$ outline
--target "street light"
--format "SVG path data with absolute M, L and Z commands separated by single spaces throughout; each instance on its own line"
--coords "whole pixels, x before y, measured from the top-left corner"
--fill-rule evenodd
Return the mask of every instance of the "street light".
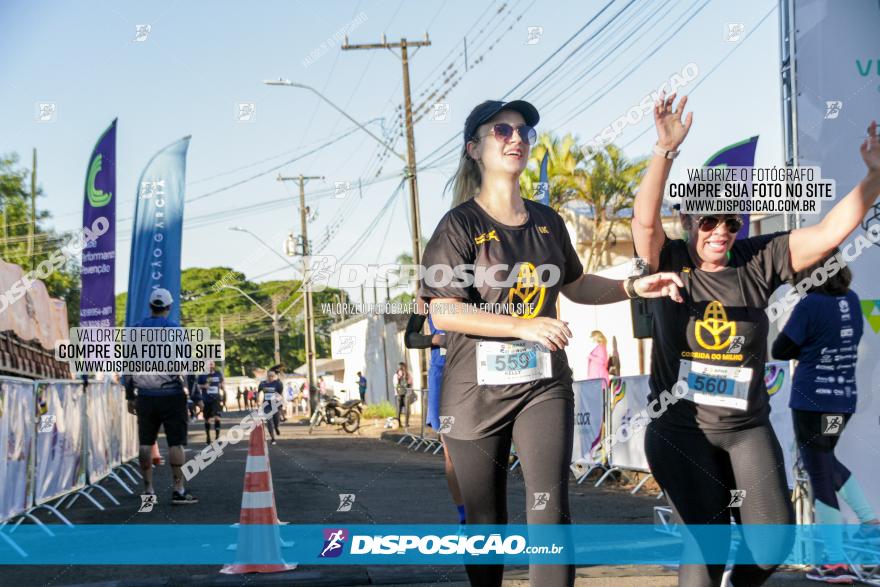
M 246 233 L 252 236 L 268 249 L 272 251 L 277 256 L 282 259 L 285 263 L 298 272 L 300 271 L 290 260 L 286 258 L 280 253 L 273 248 L 256 234 L 248 229 L 237 226 L 232 226 L 227 229 L 234 231 Z
M 221 289 L 231 289 L 238 292 L 252 303 L 264 313 L 268 317 L 272 320 L 274 335 L 274 356 L 276 365 L 281 363 L 280 352 L 280 320 L 304 297 L 301 295 L 291 303 L 289 307 L 283 312 L 279 314 L 274 299 L 271 313 L 264 308 L 248 294 L 236 286 L 224 284 Z
M 410 186 L 410 206 L 412 217 L 413 259 L 416 264 L 421 264 L 421 254 L 420 245 L 421 237 L 418 196 L 416 174 L 416 166 L 409 86 L 409 78 L 406 51 L 406 43 L 404 40 L 402 46 L 404 74 L 404 91 L 407 110 L 407 134 L 408 158 L 396 152 L 392 147 L 344 111 L 313 87 L 281 78 L 274 80 L 264 80 L 264 84 L 269 85 L 294 87 L 304 89 L 313 93 L 346 118 L 354 123 L 381 145 L 405 163 L 405 179 L 408 179 Z M 427 382 L 427 352 L 423 349 L 419 354 L 419 364 L 424 386 Z M 387 45 L 383 37 L 383 46 Z M 430 44 L 426 37 L 425 44 Z M 345 48 L 349 48 L 347 41 Z
M 264 84 L 269 85 L 294 87 L 308 90 L 316 95 L 325 102 L 360 128 L 397 157 L 405 162 L 407 161 L 405 157 L 397 152 L 388 144 L 339 107 L 318 91 L 312 87 L 307 85 L 298 83 L 285 79 L 280 78 L 276 80 L 264 80 Z

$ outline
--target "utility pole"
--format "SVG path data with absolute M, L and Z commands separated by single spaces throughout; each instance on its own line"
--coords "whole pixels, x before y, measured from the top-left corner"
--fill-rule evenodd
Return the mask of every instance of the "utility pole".
M 304 187 L 306 182 L 313 179 L 324 179 L 324 176 L 305 176 L 301 174 L 297 176 L 285 177 L 279 174 L 278 181 L 295 181 L 299 183 L 300 197 L 300 218 L 302 237 L 303 274 L 304 276 L 303 285 L 305 296 L 305 322 L 306 358 L 309 388 L 314 390 L 317 377 L 316 373 L 315 358 L 316 350 L 314 332 L 314 310 L 311 284 L 307 282 L 311 279 L 309 256 L 311 254 L 308 237 L 308 210 L 305 204 L 305 194 Z
M 280 329 L 279 318 L 277 310 L 277 296 L 271 296 L 272 308 L 272 318 L 274 341 L 274 355 L 275 365 L 279 365 L 281 363 L 280 354 Z
M 420 47 L 432 45 L 426 32 L 424 41 L 407 41 L 406 37 L 395 43 L 388 43 L 383 33 L 382 43 L 350 45 L 346 35 L 342 50 L 371 49 L 390 49 L 399 48 L 402 67 L 407 147 L 407 166 L 405 172 L 409 185 L 411 218 L 413 245 L 413 261 L 416 266 L 421 266 L 421 242 L 420 219 L 413 123 L 409 69 L 409 47 Z M 421 377 L 421 389 L 427 389 L 427 369 L 426 350 L 418 352 Z
M 224 357 L 225 355 L 225 347 L 224 324 L 224 317 L 221 313 L 219 322 L 220 336 L 221 344 L 223 345 L 224 349 Z
M 275 295 L 271 296 L 272 306 L 272 313 L 267 310 L 248 294 L 244 291 L 236 286 L 228 285 L 222 285 L 222 289 L 231 289 L 236 291 L 252 303 L 272 321 L 274 336 L 274 356 L 276 364 L 280 364 L 280 321 L 297 303 L 303 297 L 302 295 L 291 303 L 288 308 L 279 314 L 277 308 L 279 298 Z M 222 327 L 222 316 L 221 318 L 221 329 Z
M 30 269 L 34 270 L 34 242 L 35 234 L 36 212 L 36 177 L 37 155 L 36 148 L 33 148 L 33 158 L 31 178 L 31 221 L 28 226 L 28 236 L 27 253 Z

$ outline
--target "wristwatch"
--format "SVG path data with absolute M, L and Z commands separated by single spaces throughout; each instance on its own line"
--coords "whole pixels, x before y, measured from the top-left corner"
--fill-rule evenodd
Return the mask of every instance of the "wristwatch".
M 653 152 L 658 155 L 670 160 L 674 159 L 679 155 L 680 151 L 678 150 L 667 150 L 660 147 L 659 145 L 655 144 L 653 148 Z
M 635 289 L 634 285 L 635 281 L 640 278 L 636 276 L 632 276 L 623 281 L 623 286 L 624 290 L 628 298 L 631 299 L 639 298 L 639 295 Z

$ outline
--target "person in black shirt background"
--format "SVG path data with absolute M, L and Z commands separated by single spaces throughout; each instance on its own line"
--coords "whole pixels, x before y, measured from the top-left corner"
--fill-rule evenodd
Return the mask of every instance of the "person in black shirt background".
M 648 425 L 644 449 L 652 472 L 685 524 L 730 524 L 731 513 L 740 524 L 793 524 L 794 516 L 786 480 L 781 448 L 769 420 L 769 401 L 764 379 L 769 321 L 766 310 L 771 293 L 796 273 L 821 260 L 853 232 L 880 193 L 880 155 L 875 122 L 871 123 L 860 151 L 869 173 L 847 196 L 841 198 L 819 223 L 802 229 L 735 240 L 743 219 L 733 215 L 681 216 L 686 239 L 668 239 L 660 219 L 663 192 L 672 163 L 692 124 L 692 112 L 683 118 L 687 97 L 682 98 L 674 110 L 675 94 L 660 99 L 653 110 L 658 139 L 649 167 L 636 194 L 633 218 L 633 233 L 637 254 L 647 260 L 651 271 L 682 271 L 686 304 L 674 304 L 662 299 L 653 302 L 653 344 L 650 384 L 652 399 L 683 381 L 688 394 Z M 688 586 L 719 585 L 723 579 L 724 564 L 681 564 L 678 584 Z M 776 569 L 774 564 L 736 564 L 729 578 L 730 585 L 762 585 Z M 777 541 L 762 541 L 761 556 L 781 561 L 792 548 L 793 534 L 784 532 Z M 685 535 L 688 558 L 698 558 L 704 547 Z M 743 559 L 751 560 L 747 531 Z M 734 508 L 733 491 L 743 498 Z
M 440 430 L 439 409 L 440 395 L 443 371 L 445 367 L 446 336 L 444 332 L 436 329 L 427 313 L 427 305 L 419 300 L 417 307 L 417 311 L 410 316 L 405 331 L 404 341 L 407 348 L 420 349 L 431 349 L 428 376 L 428 394 L 425 418 L 425 423 L 436 431 Z M 465 508 L 455 473 L 454 467 L 443 439 L 443 435 L 438 432 L 438 436 L 443 444 L 445 467 L 445 475 L 449 491 L 458 513 L 460 524 L 464 524 L 466 520 Z M 422 334 L 426 320 L 429 324 L 430 334 Z
M 278 375 L 274 367 L 267 372 L 267 379 L 261 382 L 258 387 L 257 393 L 262 392 L 263 395 L 261 408 L 264 414 L 271 414 L 271 418 L 268 423 L 268 427 L 271 438 L 271 444 L 276 444 L 276 434 L 280 435 L 279 409 L 282 403 L 283 384 L 278 379 Z
M 487 101 L 475 107 L 466 120 L 459 168 L 454 178 L 454 207 L 443 217 L 426 247 L 423 262 L 426 272 L 420 283 L 420 297 L 431 302 L 429 311 L 436 327 L 447 332 L 447 354 L 441 394 L 440 423 L 465 503 L 468 524 L 505 524 L 507 520 L 507 464 L 512 440 L 516 445 L 525 477 L 528 524 L 569 524 L 568 479 L 574 428 L 572 377 L 564 351 L 572 332 L 556 315 L 556 301 L 560 292 L 578 304 L 608 304 L 639 295 L 680 299 L 678 275 L 660 274 L 620 281 L 585 274 L 562 219 L 553 209 L 520 196 L 520 177 L 536 138 L 537 110 L 528 102 Z M 574 565 L 530 565 L 530 583 L 546 587 L 574 584 Z M 502 585 L 503 565 L 469 565 L 466 570 L 473 586 Z M 475 278 L 471 281 L 442 278 L 460 269 Z

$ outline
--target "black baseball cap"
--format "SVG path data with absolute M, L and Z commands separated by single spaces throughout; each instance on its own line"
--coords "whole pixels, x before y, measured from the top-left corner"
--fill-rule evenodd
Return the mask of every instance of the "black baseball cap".
M 537 125 L 540 119 L 537 109 L 531 104 L 523 100 L 518 100 L 507 102 L 495 100 L 489 100 L 480 104 L 474 108 L 465 121 L 464 136 L 464 142 L 466 143 L 474 138 L 477 128 L 488 121 L 502 110 L 512 110 L 520 113 L 523 117 L 526 124 L 533 127 Z

